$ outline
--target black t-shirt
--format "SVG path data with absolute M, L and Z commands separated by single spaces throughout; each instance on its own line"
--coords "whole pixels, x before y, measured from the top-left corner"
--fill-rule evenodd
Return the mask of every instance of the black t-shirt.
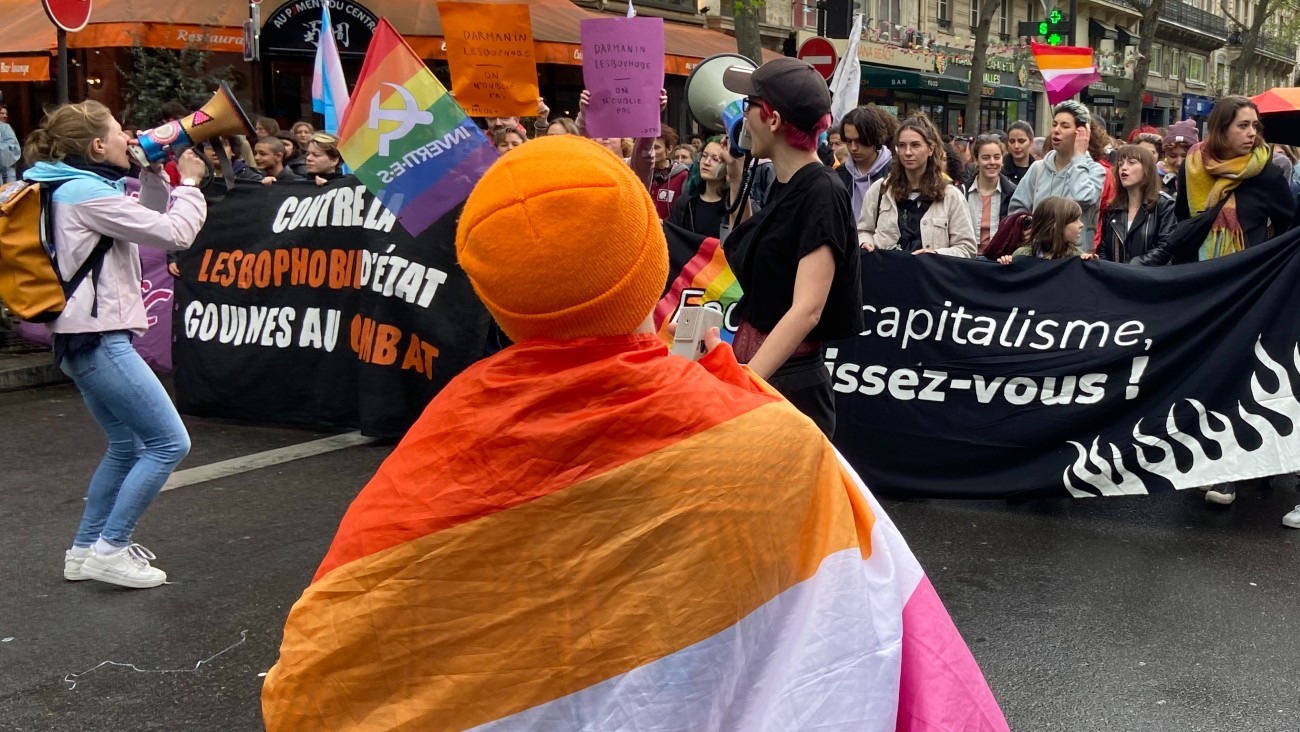
M 744 293 L 736 308 L 739 317 L 764 333 L 770 332 L 791 307 L 798 265 L 802 258 L 823 246 L 830 246 L 836 262 L 836 269 L 819 323 L 806 338 L 813 342 L 849 337 L 863 330 L 859 253 L 848 193 L 834 170 L 817 163 L 810 163 L 797 171 L 786 184 L 773 183 L 766 206 L 732 231 L 725 244 L 727 260 Z
M 707 202 L 698 196 L 680 197 L 674 202 L 668 221 L 698 234 L 715 238 L 719 237 L 722 224 L 726 217 L 726 198 L 713 202 Z

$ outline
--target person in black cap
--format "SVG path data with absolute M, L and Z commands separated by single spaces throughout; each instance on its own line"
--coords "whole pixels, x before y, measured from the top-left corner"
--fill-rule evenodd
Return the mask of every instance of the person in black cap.
M 747 96 L 744 122 L 752 156 L 771 159 L 776 176 L 766 204 L 752 216 L 746 203 L 733 215 L 734 229 L 725 237 L 724 250 L 729 264 L 745 293 L 736 308 L 740 323 L 734 345 L 737 356 L 819 426 L 828 437 L 834 434 L 835 412 L 830 376 L 824 365 L 823 342 L 857 335 L 863 328 L 859 258 L 848 192 L 835 172 L 820 161 L 817 152 L 818 137 L 829 128 L 831 97 L 825 82 L 809 63 L 791 58 L 779 58 L 756 69 L 732 67 L 724 73 L 725 88 Z M 732 197 L 740 195 L 743 161 L 729 166 Z

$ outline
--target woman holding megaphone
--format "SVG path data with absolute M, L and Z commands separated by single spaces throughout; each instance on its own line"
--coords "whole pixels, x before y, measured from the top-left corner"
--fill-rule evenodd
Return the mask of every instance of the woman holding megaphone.
M 146 588 L 162 584 L 168 575 L 150 564 L 155 555 L 131 540 L 137 522 L 190 447 L 189 435 L 165 389 L 131 344 L 149 328 L 141 293 L 140 244 L 166 250 L 189 249 L 207 217 L 206 202 L 195 184 L 205 173 L 205 163 L 189 149 L 177 161 L 183 184 L 171 191 L 171 208 L 160 214 L 125 195 L 125 180 L 130 172 L 129 139 L 105 105 L 91 101 L 54 108 L 27 140 L 23 155 L 30 166 L 23 178 L 42 186 L 42 199 L 52 219 L 54 245 L 61 277 L 67 282 L 88 261 L 90 274 L 72 291 L 61 314 L 50 325 L 56 362 L 78 387 L 91 414 L 108 436 L 108 450 L 90 480 L 83 516 L 71 548 L 65 554 L 64 579 L 93 579 L 125 587 Z M 141 188 L 167 186 L 156 163 L 141 174 Z

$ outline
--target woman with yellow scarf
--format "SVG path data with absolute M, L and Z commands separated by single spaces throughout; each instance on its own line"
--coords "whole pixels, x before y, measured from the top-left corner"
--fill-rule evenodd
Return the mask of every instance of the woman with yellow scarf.
M 1227 96 L 1217 103 L 1208 120 L 1206 140 L 1192 147 L 1179 174 L 1176 214 L 1179 221 L 1193 217 L 1224 203 L 1194 258 L 1188 253 L 1177 261 L 1203 261 L 1229 255 L 1258 244 L 1289 229 L 1295 206 L 1287 180 L 1280 168 L 1272 162 L 1272 153 L 1262 134 L 1256 105 L 1245 96 Z
M 1182 253 L 1175 261 L 1203 261 L 1229 255 L 1263 242 L 1290 229 L 1295 206 L 1286 175 L 1272 160 L 1272 153 L 1261 132 L 1258 111 L 1254 103 L 1245 96 L 1228 96 L 1218 101 L 1209 118 L 1206 139 L 1191 148 L 1179 173 L 1175 215 L 1182 220 L 1213 210 L 1223 203 L 1194 259 L 1191 252 Z M 1208 503 L 1230 505 L 1236 500 L 1237 482 L 1225 482 L 1203 488 Z

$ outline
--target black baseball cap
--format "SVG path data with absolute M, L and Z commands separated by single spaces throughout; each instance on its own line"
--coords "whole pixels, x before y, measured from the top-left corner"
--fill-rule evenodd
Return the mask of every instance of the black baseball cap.
M 826 82 L 809 62 L 794 58 L 783 57 L 769 61 L 756 69 L 733 66 L 724 71 L 723 82 L 725 88 L 733 92 L 763 99 L 785 119 L 798 128 L 811 131 L 825 115 L 830 114 L 831 96 Z

